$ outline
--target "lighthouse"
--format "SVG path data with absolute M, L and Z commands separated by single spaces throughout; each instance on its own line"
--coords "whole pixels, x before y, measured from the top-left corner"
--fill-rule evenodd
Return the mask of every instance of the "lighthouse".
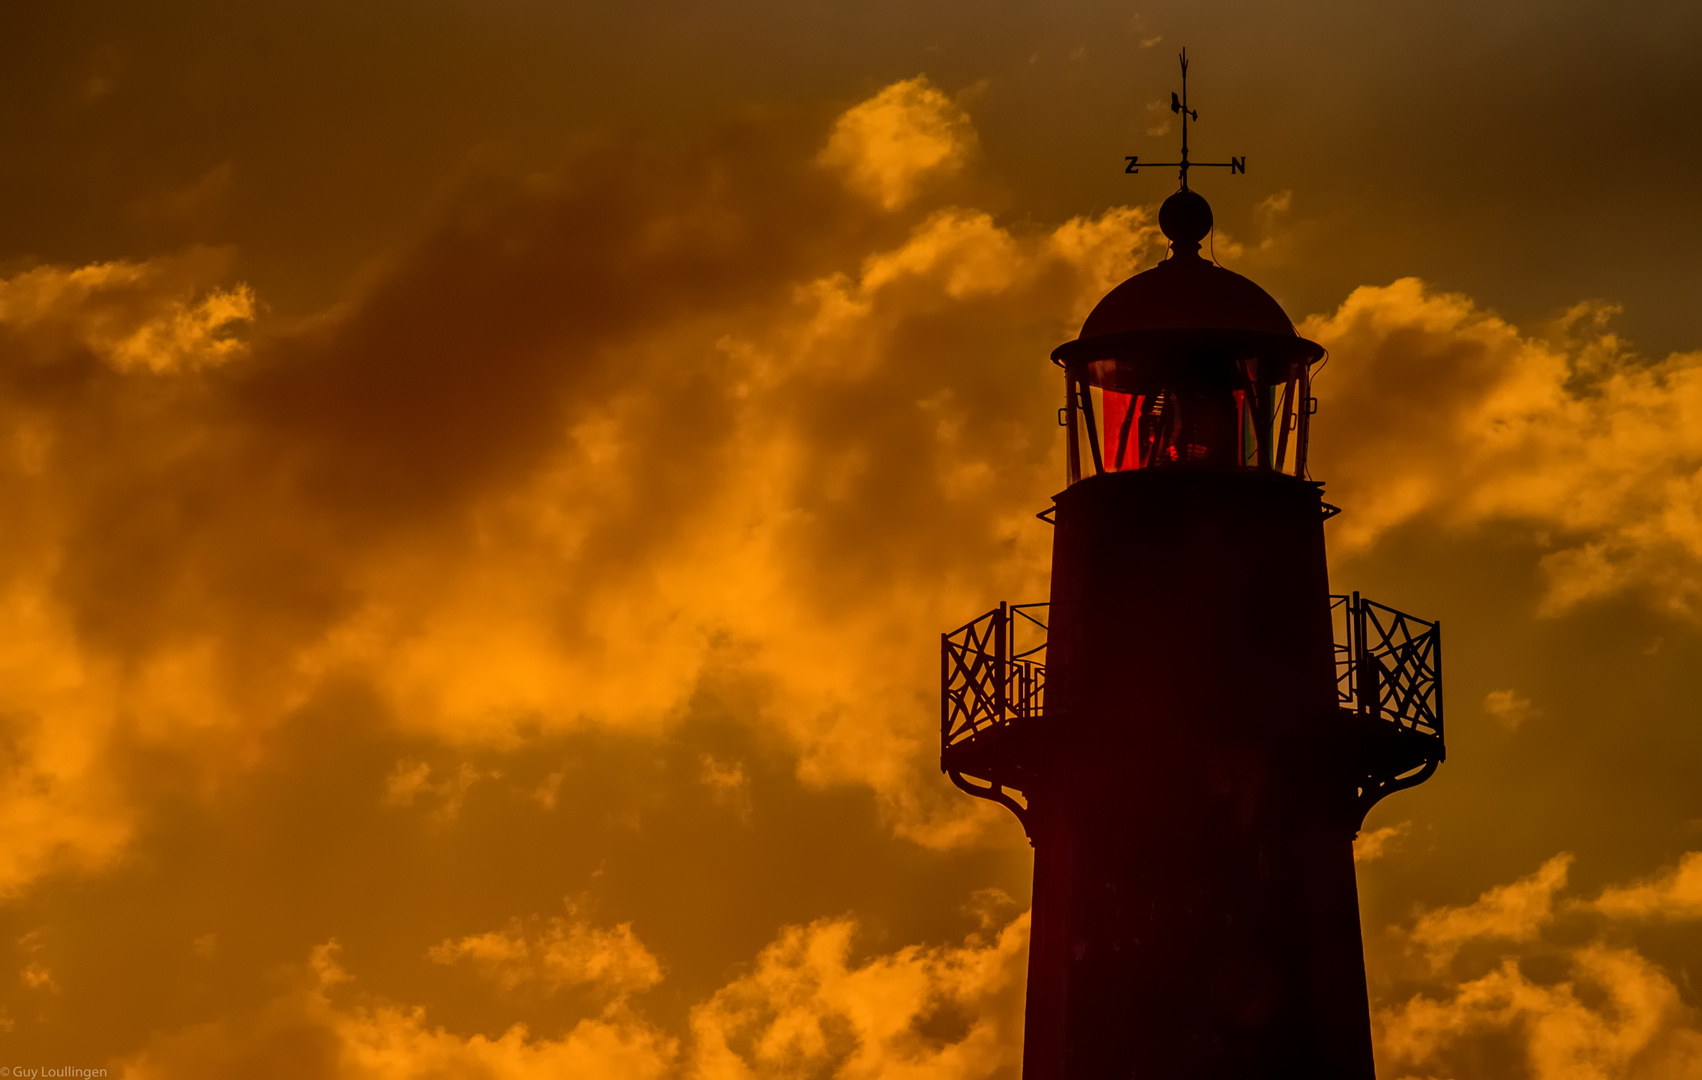
M 959 788 L 1012 809 L 1035 849 L 1023 1073 L 1025 1080 L 1373 1080 L 1371 1034 L 1352 844 L 1366 813 L 1380 798 L 1429 778 L 1444 758 L 1440 626 L 1354 594 L 1332 594 L 1325 559 L 1325 521 L 1337 513 L 1306 464 L 1317 412 L 1310 382 L 1325 350 L 1298 335 L 1283 308 L 1258 285 L 1201 255 L 1213 222 L 1208 202 L 1188 186 L 1188 162 L 1184 83 L 1181 180 L 1158 216 L 1170 248 L 1164 261 L 1115 287 L 1050 359 L 1062 370 L 1065 485 L 1042 516 L 1054 528 L 1050 601 L 1002 604 L 942 637 L 942 769 Z

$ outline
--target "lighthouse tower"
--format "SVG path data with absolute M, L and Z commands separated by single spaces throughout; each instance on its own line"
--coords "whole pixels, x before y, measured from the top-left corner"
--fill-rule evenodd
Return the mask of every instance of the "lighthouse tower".
M 1200 255 L 1213 221 L 1208 203 L 1188 186 L 1185 148 L 1181 187 L 1159 211 L 1169 257 L 1111 290 L 1052 358 L 1062 369 L 1067 484 L 1042 517 L 1055 527 L 1050 604 L 1003 604 L 942 638 L 942 768 L 960 788 L 1013 809 L 1036 849 L 1024 1059 L 1024 1080 L 1372 1080 L 1372 1050 L 1352 843 L 1367 810 L 1384 795 L 1427 779 L 1443 759 L 1440 627 L 1354 595 L 1331 595 L 1325 559 L 1325 520 L 1337 513 L 1306 468 L 1315 408 L 1309 378 L 1324 349 L 1300 337 L 1280 305 L 1259 286 Z

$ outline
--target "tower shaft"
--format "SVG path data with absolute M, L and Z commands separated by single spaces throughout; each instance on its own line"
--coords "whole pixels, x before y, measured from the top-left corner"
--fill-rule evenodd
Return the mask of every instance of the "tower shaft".
M 1352 857 L 1356 787 L 1340 730 L 1319 491 L 1314 484 L 1267 472 L 1149 470 L 1093 477 L 1058 496 L 1047 674 L 1047 737 L 1026 810 L 1036 858 L 1024 1076 L 1028 1080 L 1087 1080 L 1105 1077 L 1225 1078 L 1280 1077 L 1371 1080 L 1370 1033 Z

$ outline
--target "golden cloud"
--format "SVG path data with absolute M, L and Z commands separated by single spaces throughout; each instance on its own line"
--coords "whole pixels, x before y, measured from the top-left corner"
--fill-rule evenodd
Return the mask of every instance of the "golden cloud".
M 937 176 L 948 176 L 962 169 L 976 145 L 976 133 L 966 113 L 921 76 L 888 86 L 872 98 L 849 109 L 837 121 L 818 162 L 842 172 L 851 187 L 889 211 L 910 203 L 925 181 Z
M 819 1074 L 850 1078 L 991 1078 L 1017 1075 L 1028 919 L 1022 915 L 986 940 L 976 935 L 960 947 L 910 948 L 853 962 L 854 920 L 835 920 L 789 928 L 757 957 L 753 968 L 692 1010 L 690 1039 L 683 1047 L 624 1001 L 662 978 L 655 961 L 624 925 L 608 931 L 555 919 L 540 938 L 518 927 L 441 944 L 433 957 L 444 964 L 473 959 L 511 989 L 532 978 L 598 982 L 614 998 L 598 1017 L 581 1020 L 557 1038 L 540 1037 L 518 1024 L 495 1036 L 456 1033 L 428 1024 L 425 1010 L 360 996 L 334 942 L 316 947 L 291 988 L 254 1014 L 167 1034 L 123 1063 L 123 1076 L 145 1080 L 287 1074 L 307 1080 L 418 1080 L 445 1075 L 479 1077 L 591 1076 L 613 1080 L 749 1080 Z
M 1702 1031 L 1696 1030 L 1694 1011 L 1684 1005 L 1676 984 L 1637 952 L 1591 945 L 1576 950 L 1570 958 L 1572 981 L 1542 985 L 1526 977 L 1511 958 L 1481 978 L 1463 984 L 1445 1001 L 1416 998 L 1382 1019 L 1379 1048 L 1384 1058 L 1422 1068 L 1462 1045 L 1510 1030 L 1517 1034 L 1530 1080 L 1596 1080 L 1609 1077 L 1636 1080 L 1693 1076 L 1702 1068 Z M 1425 1071 L 1396 1073 L 1403 1076 L 1447 1075 Z
M 1613 308 L 1580 304 L 1544 336 L 1525 332 L 1461 296 L 1434 292 L 1413 278 L 1387 286 L 1357 288 L 1333 315 L 1308 318 L 1301 329 L 1331 350 L 1331 361 L 1316 385 L 1325 410 L 1314 466 L 1350 510 L 1336 527 L 1336 541 L 1347 551 L 1365 548 L 1387 529 L 1419 519 L 1466 528 L 1492 519 L 1523 523 L 1548 540 L 1546 613 L 1559 613 L 1585 600 L 1635 588 L 1666 609 L 1688 615 L 1698 611 L 1697 566 L 1702 554 L 1702 488 L 1695 465 L 1702 457 L 1702 354 L 1683 353 L 1653 363 L 1639 358 L 1607 329 Z
M 1535 1080 L 1650 1080 L 1693 1076 L 1702 1065 L 1702 1025 L 1671 975 L 1632 947 L 1606 942 L 1615 925 L 1598 923 L 1582 936 L 1577 926 L 1549 940 L 1559 911 L 1614 920 L 1641 919 L 1659 911 L 1671 918 L 1695 918 L 1702 908 L 1688 904 L 1686 868 L 1699 858 L 1693 852 L 1675 870 L 1640 885 L 1607 888 L 1596 901 L 1555 903 L 1573 858 L 1557 855 L 1531 877 L 1489 890 L 1474 904 L 1422 913 L 1404 936 L 1428 955 L 1432 980 L 1468 942 L 1492 942 L 1504 950 L 1489 970 L 1455 979 L 1377 1010 L 1379 1073 L 1402 1077 L 1438 1077 L 1470 1071 L 1525 1075 Z M 1553 973 L 1536 978 L 1526 966 Z M 1505 955 L 1509 947 L 1518 947 L 1525 955 Z
M 1410 933 L 1411 940 L 1427 953 L 1432 964 L 1445 965 L 1464 942 L 1491 938 L 1517 942 L 1533 941 L 1554 916 L 1554 896 L 1566 883 L 1573 856 L 1563 853 L 1549 860 L 1534 874 L 1511 884 L 1492 888 L 1471 905 L 1436 909 L 1421 916 Z
M 1357 865 L 1377 860 L 1393 852 L 1402 844 L 1410 830 L 1410 822 L 1402 822 L 1396 825 L 1384 827 L 1361 833 L 1355 837 L 1353 847 L 1354 860 Z
M 339 965 L 335 941 L 316 948 L 296 987 L 277 998 L 257 1015 L 195 1027 L 158 1038 L 150 1048 L 122 1062 L 122 1075 L 131 1080 L 159 1080 L 191 1076 L 208 1080 L 266 1075 L 290 1076 L 304 1080 L 424 1080 L 431 1077 L 456 1076 L 509 1080 L 542 1076 L 606 1077 L 610 1080 L 655 1080 L 670 1075 L 676 1044 L 632 1017 L 584 1019 L 559 1038 L 534 1038 L 524 1025 L 515 1025 L 494 1038 L 479 1034 L 463 1036 L 427 1024 L 423 1009 L 380 1002 L 343 1002 L 352 977 Z
M 220 275 L 230 260 L 229 251 L 197 248 L 179 257 L 145 262 L 108 262 L 70 270 L 49 266 L 32 269 L 0 282 L 0 324 L 13 334 L 13 347 L 25 346 L 38 362 L 52 362 L 68 353 L 87 352 L 121 371 L 141 370 L 155 373 L 220 365 L 242 354 L 245 345 L 230 334 L 235 324 L 247 323 L 255 314 L 255 296 L 248 287 L 209 288 L 207 278 Z
M 1530 699 L 1511 689 L 1490 691 L 1485 696 L 1484 711 L 1510 731 L 1516 730 L 1533 717 L 1540 715 L 1542 710 L 1533 704 Z
M 1702 919 L 1702 852 L 1691 852 L 1684 855 L 1674 867 L 1665 873 L 1640 883 L 1605 890 L 1590 906 L 1606 916 L 1622 919 Z
M 849 961 L 856 923 L 841 918 L 788 929 L 758 957 L 754 969 L 693 1010 L 694 1062 L 686 1074 L 694 1080 L 749 1080 L 823 1074 L 850 1080 L 944 1079 L 1016 1076 L 1019 1068 L 1022 994 L 1026 969 L 1028 918 L 1024 914 L 1003 928 L 990 942 L 973 939 L 962 948 L 906 948 L 859 965 Z
M 629 922 L 605 930 L 594 927 L 584 920 L 554 917 L 530 929 L 519 919 L 512 920 L 506 928 L 438 943 L 427 954 L 434 963 L 447 965 L 467 961 L 502 989 L 511 990 L 528 983 L 538 983 L 548 993 L 570 986 L 591 985 L 614 1003 L 657 984 L 663 977 L 661 965 L 636 937 Z

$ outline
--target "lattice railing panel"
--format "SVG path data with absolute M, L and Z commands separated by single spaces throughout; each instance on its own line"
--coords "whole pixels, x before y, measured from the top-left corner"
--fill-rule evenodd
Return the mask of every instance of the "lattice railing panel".
M 1442 737 L 1441 639 L 1439 624 L 1412 616 L 1353 594 L 1349 596 L 1331 596 L 1331 614 L 1334 625 L 1338 700 L 1343 706 L 1393 722 L 1421 734 Z
M 1040 716 L 1044 712 L 1046 627 L 1043 617 L 1047 604 L 1001 605 L 942 637 L 942 747 L 949 747 L 1016 720 Z

